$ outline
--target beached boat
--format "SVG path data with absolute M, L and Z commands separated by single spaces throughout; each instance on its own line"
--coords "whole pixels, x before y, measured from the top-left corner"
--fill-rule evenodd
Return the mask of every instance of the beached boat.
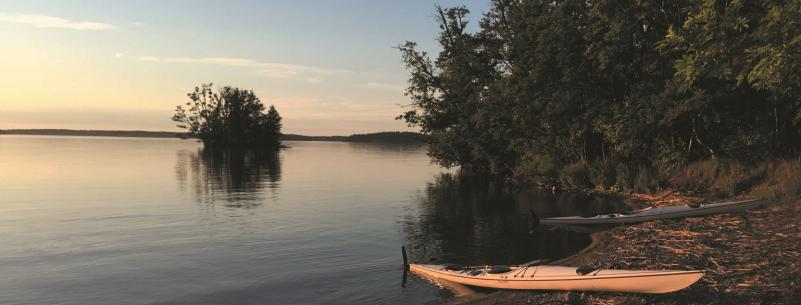
M 543 265 L 464 267 L 456 265 L 437 265 L 409 264 L 410 271 L 436 282 L 443 280 L 473 286 L 502 289 L 585 291 L 622 292 L 633 293 L 666 293 L 684 289 L 699 280 L 703 275 L 702 271 L 692 270 L 621 270 Z
M 586 225 L 635 223 L 662 219 L 677 218 L 695 217 L 715 214 L 740 212 L 761 206 L 765 200 L 745 200 L 743 201 L 704 204 L 694 205 L 682 205 L 659 207 L 651 207 L 624 213 L 605 214 L 588 217 L 583 217 L 575 216 L 544 218 L 539 220 L 539 224 L 554 225 Z

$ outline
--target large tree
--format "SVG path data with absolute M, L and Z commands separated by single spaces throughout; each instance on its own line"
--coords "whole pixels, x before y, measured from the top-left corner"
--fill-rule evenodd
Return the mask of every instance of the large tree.
M 440 52 L 432 57 L 412 41 L 399 46 L 404 63 L 410 72 L 407 94 L 411 99 L 410 109 L 399 117 L 431 137 L 430 155 L 439 163 L 503 174 L 524 170 L 546 175 L 555 163 L 555 167 L 606 160 L 664 170 L 698 159 L 728 158 L 746 161 L 798 154 L 801 142 L 801 2 L 756 0 L 681 0 L 677 1 L 549 0 L 493 0 L 491 9 L 479 21 L 477 31 L 468 31 L 469 11 L 463 7 L 435 9 L 441 32 L 438 38 Z
M 177 106 L 172 120 L 179 123 L 178 127 L 187 129 L 189 134 L 202 140 L 205 145 L 213 147 L 257 147 L 274 149 L 280 147 L 281 126 L 281 118 L 274 106 L 270 106 L 268 112 L 264 114 L 265 106 L 253 91 L 226 86 L 214 92 L 211 84 L 204 84 L 199 87 L 195 87 L 194 91 L 187 94 L 190 100 L 183 105 Z

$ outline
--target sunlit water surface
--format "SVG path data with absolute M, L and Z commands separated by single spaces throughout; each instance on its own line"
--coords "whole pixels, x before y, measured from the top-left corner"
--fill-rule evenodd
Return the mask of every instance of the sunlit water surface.
M 0 135 L 0 304 L 367 304 L 430 303 L 453 297 L 451 293 L 413 275 L 403 280 L 400 245 L 408 246 L 412 260 L 453 262 L 467 264 L 514 264 L 538 258 L 560 258 L 576 252 L 589 243 L 588 235 L 558 231 L 529 234 L 529 208 L 543 215 L 593 214 L 618 208 L 614 203 L 594 202 L 575 195 L 556 196 L 539 191 L 509 195 L 501 184 L 455 175 L 453 171 L 430 164 L 424 147 L 327 142 L 291 142 L 277 154 L 253 152 L 209 152 L 192 140 L 126 138 L 17 136 Z

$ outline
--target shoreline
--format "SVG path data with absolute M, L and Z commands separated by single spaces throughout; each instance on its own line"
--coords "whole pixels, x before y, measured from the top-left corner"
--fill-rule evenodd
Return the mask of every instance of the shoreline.
M 498 304 L 734 304 L 768 303 L 773 304 L 791 304 L 801 298 L 801 211 L 798 207 L 767 204 L 760 208 L 742 213 L 713 215 L 706 217 L 662 220 L 616 227 L 591 234 L 592 242 L 578 253 L 551 263 L 556 265 L 577 266 L 593 266 L 622 269 L 695 269 L 704 271 L 704 277 L 689 288 L 669 294 L 633 294 L 590 292 L 530 291 L 498 290 L 490 293 L 456 297 L 447 303 L 481 305 Z M 667 191 L 660 195 L 628 194 L 623 201 L 632 208 L 684 204 L 705 199 Z
M 132 138 L 153 138 L 188 139 L 199 140 L 198 138 L 189 134 L 185 131 L 156 131 L 134 130 L 91 130 L 69 129 L 0 129 L 0 135 L 46 136 L 85 137 L 109 137 Z M 411 145 L 419 145 L 427 143 L 426 136 L 416 132 L 402 131 L 383 131 L 369 133 L 345 135 L 320 136 L 293 134 L 281 134 L 281 141 L 320 141 L 341 142 L 364 143 L 381 143 Z

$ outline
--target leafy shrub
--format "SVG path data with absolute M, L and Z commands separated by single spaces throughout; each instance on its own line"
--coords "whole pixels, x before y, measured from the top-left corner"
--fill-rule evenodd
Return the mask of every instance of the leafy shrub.
M 783 196 L 783 192 L 778 185 L 769 185 L 766 183 L 755 188 L 753 193 L 756 197 L 767 200 L 769 202 L 773 203 L 780 202 Z
M 553 157 L 545 154 L 533 153 L 526 153 L 517 166 L 514 171 L 515 176 L 524 177 L 536 177 L 541 180 L 551 180 L 559 176 L 559 162 Z
M 633 188 L 636 176 L 636 171 L 630 166 L 624 163 L 618 163 L 615 169 L 616 178 L 615 181 L 616 186 L 621 189 L 631 189 Z
M 568 188 L 589 188 L 591 185 L 588 174 L 586 162 L 580 160 L 580 162 L 569 164 L 562 168 L 559 174 L 559 182 L 564 186 Z
M 796 159 L 783 162 L 772 171 L 772 176 L 765 180 L 768 185 L 775 185 L 780 192 L 780 194 L 776 195 L 770 194 L 774 202 L 783 203 L 788 205 L 797 207 L 799 199 L 801 198 L 801 159 Z
M 655 154 L 652 162 L 655 168 L 661 176 L 666 177 L 671 176 L 685 168 L 687 166 L 688 154 L 682 147 L 677 147 L 678 143 L 671 143 L 662 139 L 656 139 L 654 142 L 655 150 Z
M 635 191 L 643 193 L 652 193 L 656 191 L 659 186 L 659 182 L 658 175 L 650 168 L 642 165 L 639 169 L 633 188 Z
M 723 165 L 719 171 L 717 179 L 713 184 L 713 189 L 720 197 L 730 196 L 734 196 L 750 187 L 756 177 L 750 176 L 755 174 L 758 176 L 760 175 L 758 170 L 750 170 L 745 166 L 740 163 L 735 161 L 731 161 Z
M 615 167 L 613 162 L 609 160 L 597 160 L 590 163 L 588 170 L 589 178 L 591 182 L 594 186 L 602 188 L 602 189 L 611 187 L 615 184 L 616 180 Z

